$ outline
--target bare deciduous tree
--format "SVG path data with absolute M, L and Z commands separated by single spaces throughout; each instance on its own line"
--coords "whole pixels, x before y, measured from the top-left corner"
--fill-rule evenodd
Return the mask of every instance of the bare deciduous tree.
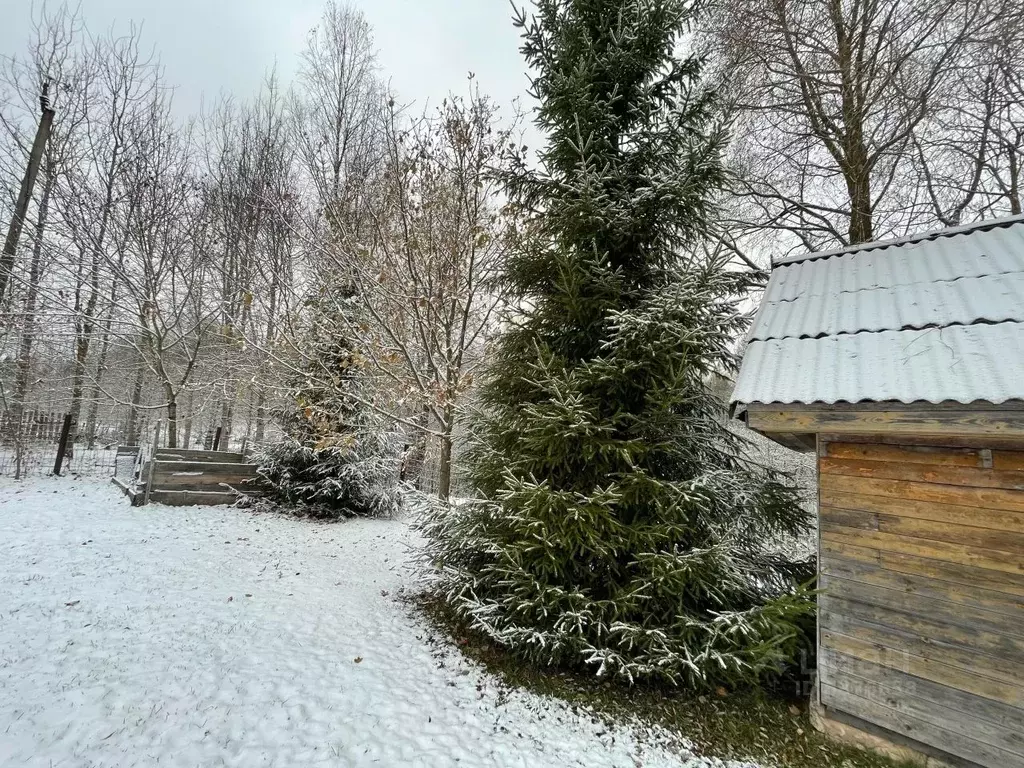
M 368 246 L 355 261 L 358 288 L 373 322 L 362 333 L 371 362 L 397 394 L 396 414 L 420 428 L 411 451 L 422 454 L 424 437 L 433 433 L 438 441 L 438 494 L 446 500 L 451 491 L 453 438 L 459 405 L 483 357 L 483 342 L 492 327 L 499 298 L 494 278 L 507 243 L 506 224 L 490 172 L 500 163 L 514 132 L 514 126 L 500 127 L 495 106 L 474 87 L 468 100 L 453 97 L 445 101 L 434 116 L 406 123 L 391 102 L 384 130 L 386 167 L 372 198 L 372 234 Z
M 190 129 L 177 126 L 171 118 L 169 92 L 158 88 L 141 120 L 129 126 L 126 145 L 128 153 L 117 193 L 127 202 L 119 208 L 117 224 L 124 236 L 115 238 L 119 252 L 107 265 L 123 289 L 118 299 L 112 331 L 122 343 L 137 350 L 139 360 L 161 386 L 168 427 L 167 442 L 172 449 L 178 445 L 180 395 L 191 382 L 202 350 L 211 333 L 210 327 L 219 308 L 211 295 L 211 269 L 205 230 L 200 224 L 200 212 L 192 154 L 194 148 Z
M 96 400 L 105 370 L 103 362 L 109 349 L 110 321 L 109 311 L 117 302 L 118 281 L 109 282 L 109 305 L 106 318 L 100 310 L 106 289 L 104 265 L 111 257 L 111 221 L 117 207 L 125 201 L 117 196 L 125 191 L 118 187 L 132 149 L 128 145 L 132 131 L 147 119 L 146 110 L 157 96 L 159 86 L 156 65 L 141 51 L 138 33 L 133 29 L 125 36 L 111 36 L 93 40 L 88 66 L 91 76 L 82 93 L 88 114 L 77 139 L 77 157 L 65 176 L 59 195 L 61 214 L 78 257 L 74 265 L 74 281 L 72 314 L 74 319 L 74 365 L 72 373 L 70 411 L 77 434 L 89 371 L 89 358 L 97 332 L 102 328 L 104 337 L 99 362 L 95 369 L 92 402 Z
M 48 33 L 66 63 L 43 62 L 44 45 L 0 77 L 0 172 L 5 190 L 0 207 L 11 205 L 37 110 L 39 79 L 50 77 L 59 115 L 27 222 L 30 248 L 12 273 L 11 309 L 0 326 L 0 396 L 9 420 L 23 412 L 72 413 L 80 442 L 139 442 L 151 414 L 166 421 L 165 440 L 174 447 L 221 427 L 223 444 L 274 439 L 271 427 L 299 373 L 313 371 L 303 349 L 312 328 L 335 328 L 348 339 L 361 382 L 352 395 L 379 418 L 377 438 L 390 446 L 395 423 L 404 427 L 412 456 L 429 450 L 442 495 L 450 493 L 456 425 L 501 300 L 491 279 L 505 246 L 506 215 L 489 171 L 500 162 L 513 129 L 499 124 L 493 104 L 474 90 L 468 98 L 448 100 L 435 114 L 411 120 L 387 92 L 379 73 L 371 29 L 357 9 L 331 1 L 308 40 L 294 86 L 284 89 L 272 75 L 257 98 L 234 101 L 230 96 L 198 123 L 171 110 L 170 90 L 135 28 L 93 37 L 74 14 L 61 9 Z M 325 383 L 336 379 L 338 371 L 322 371 Z
M 275 77 L 271 75 L 256 103 L 238 108 L 226 102 L 212 116 L 209 127 L 212 136 L 207 142 L 210 151 L 204 188 L 205 212 L 213 232 L 211 242 L 218 270 L 221 308 L 216 354 L 222 360 L 220 424 L 224 441 L 230 440 L 236 407 L 246 380 L 253 380 L 259 368 L 244 340 L 254 336 L 268 343 L 273 339 L 277 316 L 283 307 L 281 282 L 290 262 L 292 237 L 288 227 L 294 225 L 294 157 L 282 97 Z M 262 394 L 256 396 L 265 400 L 266 390 L 257 387 Z M 258 439 L 262 439 L 262 426 L 257 425 Z M 256 406 L 256 411 L 263 413 L 266 404 Z
M 811 250 L 893 236 L 937 222 L 934 201 L 919 182 L 922 172 L 914 142 L 956 142 L 968 160 L 987 164 L 998 110 L 985 117 L 986 106 L 966 120 L 965 107 L 976 89 L 979 58 L 992 51 L 1009 18 L 1019 19 L 1020 9 L 1007 0 L 730 0 L 722 4 L 702 38 L 722 73 L 722 89 L 736 113 L 732 159 L 738 174 L 735 211 L 739 230 L 781 234 L 784 245 Z M 933 186 L 944 180 L 948 189 L 934 195 L 944 199 L 940 221 L 971 192 L 971 170 L 930 148 L 924 151 Z M 981 64 L 983 80 L 995 62 Z M 941 180 L 940 163 L 946 163 L 949 177 Z M 970 196 L 960 215 L 973 204 Z
M 336 233 L 341 228 L 351 231 L 356 222 L 363 220 L 367 184 L 378 164 L 378 139 L 383 88 L 378 78 L 376 52 L 370 27 L 362 13 L 353 7 L 328 0 L 319 25 L 309 33 L 296 88 L 291 101 L 296 146 L 318 199 L 320 210 L 329 232 Z
M 38 105 L 60 110 L 61 118 L 53 127 L 43 149 L 41 175 L 27 274 L 20 276 L 22 304 L 16 315 L 19 319 L 15 383 L 8 416 L 16 451 L 16 476 L 20 474 L 22 451 L 22 422 L 30 392 L 30 383 L 44 275 L 50 265 L 52 247 L 48 237 L 53 226 L 51 206 L 55 197 L 59 200 L 59 184 L 67 176 L 75 154 L 75 140 L 85 121 L 86 88 L 92 73 L 89 63 L 75 50 L 82 33 L 80 18 L 64 6 L 52 14 L 44 9 L 34 26 L 34 38 L 27 62 L 12 60 L 2 76 L 7 85 L 19 93 L 29 112 Z M 9 119 L 0 114 L 0 120 L 13 138 L 18 139 L 17 127 Z

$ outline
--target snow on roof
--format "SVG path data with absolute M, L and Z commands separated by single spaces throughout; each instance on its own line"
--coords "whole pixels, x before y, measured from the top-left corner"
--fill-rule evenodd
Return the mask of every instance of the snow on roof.
M 1002 402 L 1024 398 L 1024 215 L 888 241 L 784 260 L 776 264 L 752 328 L 732 399 L 734 403 L 819 403 L 891 401 L 910 402 Z

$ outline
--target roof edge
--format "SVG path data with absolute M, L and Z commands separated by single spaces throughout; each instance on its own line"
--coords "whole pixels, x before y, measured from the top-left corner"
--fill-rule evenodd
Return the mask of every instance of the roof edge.
M 970 224 L 940 229 L 894 239 L 874 241 L 821 252 L 811 252 L 796 256 L 787 257 L 772 262 L 772 269 L 777 267 L 862 252 L 900 246 L 973 232 L 1002 228 L 1024 222 L 1024 213 L 1012 216 L 978 221 Z
M 914 408 L 961 409 L 969 410 L 973 407 L 979 410 L 1024 410 L 1024 397 L 1008 397 L 1000 400 L 978 399 L 969 401 L 945 399 L 939 400 L 916 399 L 912 400 L 894 399 L 878 399 L 866 398 L 858 401 L 838 400 L 831 402 L 820 400 L 762 401 L 744 401 L 731 399 L 729 405 L 731 410 L 747 411 L 750 406 L 778 408 L 783 409 L 788 407 L 803 410 L 831 410 L 838 411 L 859 409 L 872 410 L 881 410 L 885 407 L 896 410 L 904 410 Z

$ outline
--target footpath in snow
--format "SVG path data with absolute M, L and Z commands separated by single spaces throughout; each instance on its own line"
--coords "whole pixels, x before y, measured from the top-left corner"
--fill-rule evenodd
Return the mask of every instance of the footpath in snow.
M 431 635 L 400 596 L 415 583 L 408 561 L 415 535 L 403 522 L 363 520 L 326 524 L 224 508 L 131 508 L 111 485 L 54 478 L 27 484 L 0 483 L 0 766 L 244 766 L 408 766 L 637 767 L 722 765 L 679 755 L 657 731 L 610 727 L 557 701 L 506 689 Z

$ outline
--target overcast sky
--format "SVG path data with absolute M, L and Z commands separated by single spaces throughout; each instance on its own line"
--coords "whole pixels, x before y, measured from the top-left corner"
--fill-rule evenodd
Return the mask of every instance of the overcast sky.
M 155 48 L 164 64 L 168 81 L 177 85 L 176 106 L 181 113 L 198 111 L 205 93 L 208 102 L 222 90 L 242 98 L 256 92 L 265 72 L 276 63 L 284 82 L 292 77 L 308 30 L 317 23 L 323 4 L 318 0 L 80 0 L 82 15 L 93 33 L 111 27 L 126 29 L 129 21 L 142 22 L 144 43 Z M 466 74 L 473 70 L 482 90 L 492 96 L 507 115 L 515 98 L 524 96 L 527 82 L 518 48 L 519 39 L 511 23 L 512 6 L 505 0 L 350 0 L 351 4 L 362 9 L 373 28 L 383 70 L 404 101 L 436 104 L 450 91 L 466 93 Z M 21 54 L 30 35 L 33 4 L 30 0 L 0 0 L 0 55 Z

